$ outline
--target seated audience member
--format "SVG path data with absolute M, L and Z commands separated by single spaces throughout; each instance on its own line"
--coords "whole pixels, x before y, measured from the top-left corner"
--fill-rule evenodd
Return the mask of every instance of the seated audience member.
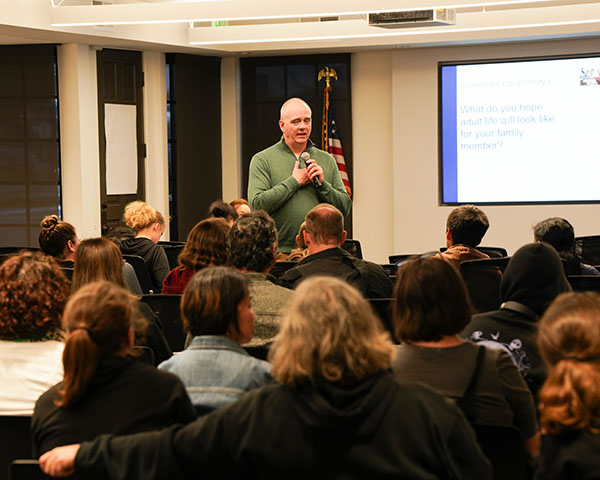
M 394 334 L 402 343 L 396 347 L 397 355 L 392 364 L 395 376 L 401 380 L 422 382 L 456 401 L 464 410 L 470 421 L 478 425 L 510 427 L 514 425 L 520 430 L 526 440 L 528 457 L 532 462 L 538 454 L 540 437 L 538 431 L 534 401 L 531 393 L 508 354 L 501 350 L 477 346 L 460 338 L 458 334 L 470 321 L 471 311 L 466 287 L 458 273 L 449 263 L 437 258 L 428 257 L 404 263 L 398 270 L 394 296 Z M 477 375 L 471 391 L 465 394 L 473 376 Z M 467 402 L 466 395 L 473 401 Z
M 42 229 L 38 237 L 38 242 L 41 250 L 46 254 L 55 258 L 61 267 L 73 268 L 74 262 L 75 252 L 79 244 L 79 239 L 76 231 L 73 225 L 67 222 L 59 220 L 58 215 L 48 215 L 41 221 L 40 225 Z
M 345 280 L 356 287 L 367 298 L 390 298 L 394 286 L 381 266 L 371 262 L 356 258 L 341 248 L 346 238 L 343 214 L 335 207 L 328 204 L 320 204 L 309 211 L 306 216 L 306 229 L 303 236 L 308 249 L 310 253 L 295 266 L 285 272 L 281 278 L 281 284 L 289 288 L 295 288 L 305 278 L 316 275 L 323 275 L 334 276 Z
M 398 478 L 491 479 L 491 471 L 464 416 L 457 407 L 427 387 L 397 381 L 389 370 L 395 349 L 369 305 L 358 291 L 339 279 L 318 277 L 305 281 L 298 287 L 282 320 L 281 330 L 270 352 L 273 376 L 278 382 L 246 394 L 235 403 L 186 425 L 157 432 L 124 437 L 104 437 L 88 443 L 57 448 L 41 457 L 40 462 L 44 471 L 53 475 L 110 471 L 117 478 L 197 478 L 199 473 L 208 478 L 342 478 L 347 479 Z
M 143 258 L 149 272 L 153 287 L 154 293 L 161 293 L 162 283 L 170 270 L 168 259 L 163 248 L 157 245 L 165 229 L 165 221 L 162 214 L 143 201 L 135 201 L 128 204 L 125 208 L 123 217 L 125 224 L 136 232 L 136 237 L 132 239 L 125 239 L 119 246 L 123 254 L 137 255 Z
M 592 266 L 582 263 L 575 251 L 575 236 L 573 227 L 567 220 L 557 217 L 553 217 L 541 221 L 534 225 L 533 229 L 535 241 L 548 243 L 554 247 L 565 262 L 565 271 L 567 275 L 600 275 L 597 269 Z
M 62 341 L 61 318 L 69 293 L 68 281 L 53 258 L 37 252 L 23 252 L 7 259 L 0 267 L 0 382 L 2 386 L 0 396 L 0 415 L 28 416 L 32 413 L 34 404 L 39 396 L 62 378 L 62 364 L 61 359 L 64 345 Z
M 63 355 L 64 379 L 41 396 L 37 402 L 32 420 L 32 432 L 34 451 L 36 456 L 58 446 L 92 439 L 103 433 L 126 434 L 158 429 L 177 423 L 186 423 L 195 419 L 195 413 L 183 386 L 177 377 L 127 356 L 130 352 L 134 341 L 134 323 L 146 323 L 139 310 L 136 298 L 124 289 L 112 283 L 104 281 L 88 284 L 80 289 L 69 301 L 65 309 L 63 323 L 67 336 Z
M 562 292 L 570 291 L 570 286 L 564 273 L 560 258 L 552 247 L 544 243 L 532 243 L 522 247 L 515 252 L 504 271 L 500 288 L 501 305 L 499 310 L 474 315 L 461 335 L 476 343 L 501 349 L 510 354 L 513 361 L 523 376 L 535 397 L 546 376 L 546 370 L 540 358 L 536 343 L 538 327 L 538 320 L 555 297 Z
M 84 285 L 102 280 L 111 282 L 122 288 L 126 288 L 122 267 L 123 261 L 119 248 L 111 241 L 103 237 L 83 240 L 77 251 L 75 261 L 75 267 L 72 282 L 72 291 L 76 292 Z M 147 304 L 138 301 L 138 307 L 148 322 L 145 336 L 140 332 L 136 332 L 136 344 L 149 347 L 153 350 L 155 357 L 155 363 L 157 364 L 171 357 L 172 353 L 164 336 L 162 323 Z
M 170 271 L 163 283 L 162 294 L 182 294 L 193 274 L 208 266 L 226 265 L 228 262 L 226 246 L 227 236 L 230 227 L 223 218 L 210 218 L 201 221 L 194 226 L 188 235 L 185 246 L 178 257 L 179 266 Z
M 245 199 L 240 198 L 232 200 L 229 204 L 229 205 L 235 209 L 239 217 L 240 216 L 241 216 L 251 212 L 251 209 L 247 200 Z
M 480 244 L 482 239 L 489 227 L 489 222 L 487 217 L 483 211 L 472 205 L 464 205 L 452 210 L 447 219 L 446 230 L 446 242 L 447 250 L 439 254 L 441 258 L 447 261 L 459 271 L 460 265 L 463 261 L 481 259 L 490 257 L 475 248 Z
M 222 218 L 226 220 L 230 227 L 232 225 L 238 217 L 238 214 L 235 208 L 225 202 L 221 200 L 215 200 L 209 207 L 208 214 L 210 218 Z
M 126 226 L 117 226 L 110 229 L 103 237 L 112 241 L 121 249 L 122 242 L 128 239 L 134 239 L 137 233 L 132 229 Z M 142 295 L 143 291 L 138 280 L 134 267 L 125 261 L 123 264 L 123 272 L 126 284 L 130 291 L 136 295 Z
M 268 274 L 275 263 L 277 252 L 277 233 L 274 220 L 263 210 L 258 210 L 247 214 L 239 218 L 229 232 L 227 240 L 227 250 L 231 264 L 242 272 L 247 280 L 252 299 L 253 309 L 257 315 L 255 332 L 252 340 L 244 346 L 262 350 L 265 355 L 273 339 L 279 330 L 280 317 L 293 292 L 288 289 L 275 284 L 269 280 Z
M 252 389 L 262 386 L 270 380 L 270 363 L 249 356 L 240 345 L 250 342 L 254 331 L 255 314 L 252 309 L 250 293 L 243 275 L 228 267 L 209 267 L 195 274 L 190 281 L 183 295 L 181 310 L 184 329 L 193 335 L 191 343 L 184 351 L 159 365 L 159 369 L 174 373 L 183 381 L 192 402 L 199 415 L 233 402 L 242 394 Z
M 600 295 L 590 292 L 561 294 L 550 306 L 541 320 L 538 344 L 541 355 L 549 369 L 548 376 L 540 392 L 540 419 L 543 436 L 539 467 L 536 478 L 540 480 L 581 479 L 597 478 L 600 471 L 600 380 Z
M 292 261 L 296 262 L 301 260 L 306 257 L 309 253 L 308 249 L 304 241 L 304 233 L 306 229 L 306 222 L 303 222 L 300 227 L 296 239 L 297 248 L 291 250 L 289 254 L 286 259 L 286 261 Z

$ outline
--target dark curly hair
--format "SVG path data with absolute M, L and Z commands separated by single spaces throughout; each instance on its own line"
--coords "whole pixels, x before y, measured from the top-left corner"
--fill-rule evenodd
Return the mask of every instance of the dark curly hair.
M 228 260 L 226 246 L 227 235 L 230 227 L 226 220 L 222 218 L 208 218 L 197 223 L 188 234 L 185 246 L 178 258 L 179 264 L 187 269 L 194 271 L 199 270 L 209 265 L 228 265 Z
M 277 232 L 274 220 L 263 210 L 258 210 L 249 213 L 238 218 L 238 219 L 229 232 L 227 239 L 227 249 L 230 261 L 232 265 L 239 269 L 245 268 L 250 271 L 263 272 L 267 270 L 274 260 L 274 255 L 273 246 L 277 241 Z
M 41 340 L 51 336 L 55 336 L 60 330 L 62 314 L 69 295 L 69 285 L 67 279 L 54 259 L 40 252 L 23 252 L 6 260 L 0 267 L 0 338 L 7 339 L 24 339 Z
M 75 243 L 77 236 L 76 231 L 73 225 L 67 222 L 59 220 L 58 215 L 50 215 L 41 220 L 40 225 L 42 229 L 38 238 L 38 242 L 42 251 L 46 254 L 61 260 L 64 258 L 66 249 L 69 241 Z

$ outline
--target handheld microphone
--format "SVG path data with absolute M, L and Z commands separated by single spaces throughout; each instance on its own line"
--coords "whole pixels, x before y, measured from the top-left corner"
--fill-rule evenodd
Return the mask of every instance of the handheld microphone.
M 305 165 L 307 165 L 307 161 L 311 160 L 310 159 L 310 156 L 308 152 L 304 152 L 300 155 L 300 159 L 304 161 Z M 316 176 L 312 178 L 312 181 L 315 186 L 319 188 L 322 187 L 322 183 L 319 178 L 320 177 Z

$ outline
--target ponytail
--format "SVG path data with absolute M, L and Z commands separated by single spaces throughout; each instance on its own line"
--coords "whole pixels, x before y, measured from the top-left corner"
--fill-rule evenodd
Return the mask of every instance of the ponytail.
M 62 407 L 70 407 L 79 401 L 87 389 L 96 373 L 101 354 L 100 349 L 93 341 L 91 337 L 91 331 L 86 327 L 75 327 L 67 337 L 63 354 L 64 378 L 62 383 L 62 387 L 58 391 L 60 398 L 55 400 L 56 405 Z

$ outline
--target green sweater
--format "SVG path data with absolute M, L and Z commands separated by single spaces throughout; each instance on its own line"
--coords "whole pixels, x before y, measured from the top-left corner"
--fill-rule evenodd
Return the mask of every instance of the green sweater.
M 305 151 L 322 167 L 325 181 L 320 189 L 311 184 L 301 187 L 291 174 L 297 158 L 284 141 L 283 136 L 280 142 L 254 155 L 251 161 L 249 171 L 248 198 L 252 210 L 262 209 L 268 212 L 276 222 L 279 240 L 278 251 L 287 252 L 296 247 L 295 238 L 307 212 L 320 203 L 329 203 L 338 208 L 345 217 L 351 209 L 351 200 L 345 189 L 335 161 L 331 155 L 319 149 L 309 140 Z

